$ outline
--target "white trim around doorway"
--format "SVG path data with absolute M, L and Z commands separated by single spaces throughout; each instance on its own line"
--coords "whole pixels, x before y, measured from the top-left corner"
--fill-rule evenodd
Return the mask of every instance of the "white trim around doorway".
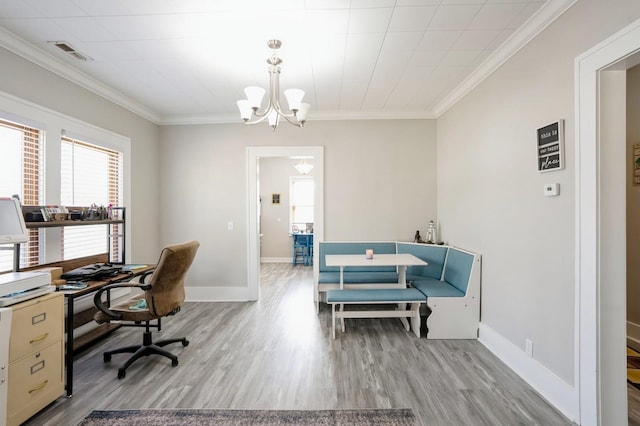
M 600 272 L 599 221 L 600 216 L 599 189 L 599 143 L 598 88 L 600 71 L 619 63 L 621 69 L 627 69 L 632 64 L 626 64 L 624 60 L 640 50 L 640 21 L 636 21 L 575 59 L 575 94 L 576 188 L 575 300 L 576 300 L 575 368 L 576 386 L 579 390 L 579 425 L 603 425 L 601 398 L 608 390 L 603 388 L 600 376 L 603 364 L 613 361 L 605 359 L 601 356 L 601 335 L 608 330 L 599 330 L 600 324 L 599 299 L 600 285 L 598 277 Z
M 258 167 L 260 158 L 302 156 L 313 157 L 315 186 L 314 197 L 314 252 L 317 253 L 318 243 L 324 239 L 324 146 L 278 146 L 274 147 L 246 147 L 247 192 L 248 197 L 247 204 L 247 272 L 249 296 L 249 300 L 259 300 L 259 282 L 260 256 L 258 220 L 259 197 L 258 186 Z M 317 283 L 318 267 L 318 262 L 314 262 L 314 283 Z

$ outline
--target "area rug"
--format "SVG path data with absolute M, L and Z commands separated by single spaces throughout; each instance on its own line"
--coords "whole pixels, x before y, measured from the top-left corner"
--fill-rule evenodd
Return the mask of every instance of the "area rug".
M 640 353 L 629 347 L 627 347 L 627 378 L 628 382 L 640 390 Z
M 381 409 L 359 410 L 314 410 L 310 411 L 296 410 L 219 410 L 197 409 L 163 410 L 149 409 L 151 410 L 129 410 L 93 411 L 77 425 L 80 426 L 116 426 L 149 425 L 160 426 L 215 425 L 226 426 L 249 425 L 269 426 L 276 425 L 304 425 L 357 426 L 361 425 L 382 426 L 417 426 L 417 421 L 411 409 Z

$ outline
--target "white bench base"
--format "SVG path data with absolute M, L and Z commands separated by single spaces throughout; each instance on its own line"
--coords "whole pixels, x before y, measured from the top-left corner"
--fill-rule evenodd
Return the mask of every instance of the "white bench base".
M 336 319 L 341 319 L 341 331 L 345 333 L 345 318 L 399 318 L 407 331 L 413 330 L 416 337 L 420 338 L 420 304 L 425 302 L 417 302 L 413 301 L 405 302 L 372 302 L 368 301 L 358 302 L 351 301 L 347 304 L 364 304 L 368 305 L 381 304 L 397 303 L 399 307 L 395 310 L 344 310 L 344 303 L 331 303 L 332 307 L 332 335 L 335 340 L 335 323 Z M 340 309 L 336 310 L 336 305 L 340 305 Z M 410 325 L 407 319 L 410 318 Z

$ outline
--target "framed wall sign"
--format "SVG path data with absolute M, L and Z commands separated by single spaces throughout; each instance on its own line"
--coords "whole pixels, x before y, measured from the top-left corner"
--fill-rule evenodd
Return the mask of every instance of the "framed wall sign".
M 538 172 L 543 172 L 564 169 L 564 120 L 558 120 L 558 121 L 537 129 L 537 148 Z
M 272 193 L 272 204 L 280 204 L 280 194 L 278 193 Z

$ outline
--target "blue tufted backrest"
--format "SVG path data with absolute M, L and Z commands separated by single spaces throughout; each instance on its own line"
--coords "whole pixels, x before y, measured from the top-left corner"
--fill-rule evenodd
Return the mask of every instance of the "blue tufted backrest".
M 441 278 L 448 247 L 428 244 L 407 243 L 397 242 L 398 253 L 408 253 L 413 255 L 422 260 L 426 261 L 429 264 L 425 266 L 409 266 L 407 269 L 407 275 L 414 275 L 437 279 L 440 280 Z
M 339 267 L 327 267 L 325 256 L 333 254 L 362 254 L 364 257 L 366 249 L 373 249 L 375 254 L 396 254 L 396 242 L 328 242 L 324 241 L 319 243 L 319 257 L 320 259 L 319 272 L 339 272 Z M 379 271 L 388 272 L 396 272 L 396 266 L 374 266 L 372 267 L 346 267 L 344 271 L 355 272 Z
M 446 261 L 444 275 L 444 280 L 455 287 L 462 292 L 466 294 L 474 259 L 474 255 L 458 250 L 450 246 Z

